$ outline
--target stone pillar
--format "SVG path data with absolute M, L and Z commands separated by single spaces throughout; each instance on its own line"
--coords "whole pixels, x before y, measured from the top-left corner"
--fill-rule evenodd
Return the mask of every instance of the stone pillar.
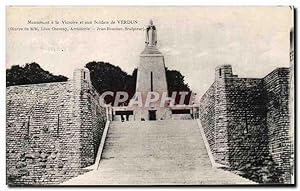
M 151 20 L 149 27 L 154 30 L 149 34 L 147 29 L 146 36 L 146 45 L 144 50 L 141 54 L 137 72 L 136 91 L 137 93 L 141 93 L 143 107 L 134 107 L 134 116 L 135 120 L 149 120 L 154 113 L 156 120 L 162 120 L 171 119 L 171 109 L 167 106 L 160 107 L 161 98 L 163 93 L 168 93 L 164 57 L 161 52 L 157 49 L 156 44 L 156 28 Z M 160 95 L 160 99 L 154 103 L 149 106 L 151 107 L 145 107 L 146 98 L 149 92 L 156 92 Z M 149 35 L 155 35 L 155 42 L 151 40 L 149 42 Z
M 93 136 L 92 118 L 92 114 L 91 91 L 92 87 L 90 79 L 90 71 L 86 68 L 82 68 L 78 69 L 75 69 L 73 75 L 73 88 L 74 102 L 73 100 L 74 107 L 73 112 L 74 120 L 78 129 L 73 130 L 77 132 L 76 135 L 76 139 L 78 140 L 80 151 L 80 164 L 82 168 L 90 165 L 94 163 L 95 151 L 92 138 Z
M 146 99 L 148 92 L 156 92 L 160 94 L 160 99 L 164 92 L 168 92 L 167 84 L 165 67 L 164 58 L 162 54 L 156 49 L 156 52 L 153 47 L 149 48 L 146 48 L 144 52 L 140 56 L 140 62 L 138 66 L 137 78 L 136 87 L 136 92 L 141 92 L 142 97 L 143 105 L 145 105 Z M 166 107 L 160 107 L 161 99 L 154 103 L 149 107 L 136 108 L 134 111 L 135 119 L 138 120 L 144 119 L 145 120 L 149 120 L 149 110 L 156 111 L 156 119 L 159 120 L 171 119 L 171 110 Z
M 214 91 L 215 99 L 215 131 L 214 133 L 215 137 L 215 151 L 214 156 L 216 160 L 216 162 L 220 163 L 224 165 L 229 165 L 228 148 L 228 141 L 227 130 L 228 126 L 227 105 L 226 84 L 228 80 L 228 78 L 233 77 L 231 65 L 222 65 L 215 68 L 215 87 Z
M 89 69 L 85 68 L 81 68 L 79 69 L 75 69 L 73 73 L 73 81 L 74 89 L 79 90 L 86 90 L 91 88 L 90 72 Z
M 215 80 L 218 81 L 224 80 L 224 79 L 228 77 L 232 77 L 233 75 L 232 70 L 232 66 L 230 65 L 221 65 L 217 67 L 216 66 L 215 73 Z

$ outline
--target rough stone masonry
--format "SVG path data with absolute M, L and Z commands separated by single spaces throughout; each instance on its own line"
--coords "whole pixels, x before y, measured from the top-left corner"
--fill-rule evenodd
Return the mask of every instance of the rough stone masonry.
M 292 155 L 292 144 L 289 107 L 289 100 L 290 72 L 289 68 L 277 68 L 265 77 L 260 79 L 254 78 L 240 78 L 232 73 L 232 67 L 229 65 L 223 65 L 216 68 L 215 73 L 215 81 L 202 97 L 200 103 L 200 119 L 216 162 L 230 167 L 236 169 L 244 166 L 248 163 L 254 163 L 259 157 L 270 154 L 272 158 L 284 173 L 282 177 L 285 183 L 290 183 L 293 166 Z
M 99 95 L 92 86 L 91 83 L 88 69 L 79 69 L 74 72 L 73 80 L 65 82 L 24 85 L 7 87 L 7 104 L 6 139 L 7 183 L 10 185 L 46 185 L 57 184 L 87 171 L 88 170 L 82 169 L 94 163 L 95 158 L 105 124 L 106 120 L 105 109 L 100 107 L 98 100 Z

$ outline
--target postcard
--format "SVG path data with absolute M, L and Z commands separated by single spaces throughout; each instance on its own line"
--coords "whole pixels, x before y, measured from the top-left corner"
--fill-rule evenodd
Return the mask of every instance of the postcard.
M 239 7 L 171 6 L 6 6 L 6 182 L 8 186 L 176 186 L 190 185 L 207 186 L 246 185 L 250 186 L 273 185 L 295 185 L 294 118 L 295 103 L 294 80 L 294 6 Z

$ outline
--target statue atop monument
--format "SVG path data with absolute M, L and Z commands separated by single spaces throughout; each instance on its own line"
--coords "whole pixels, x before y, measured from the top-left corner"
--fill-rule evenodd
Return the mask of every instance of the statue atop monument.
M 156 46 L 157 42 L 157 34 L 155 25 L 153 25 L 153 21 L 151 20 L 150 19 L 150 24 L 147 26 L 146 31 L 146 38 L 145 45 L 148 46 Z
M 147 25 L 146 30 L 145 44 L 145 48 L 142 52 L 141 54 L 161 54 L 161 53 L 157 48 L 157 32 L 155 24 L 154 26 L 152 21 L 151 19 L 149 25 Z

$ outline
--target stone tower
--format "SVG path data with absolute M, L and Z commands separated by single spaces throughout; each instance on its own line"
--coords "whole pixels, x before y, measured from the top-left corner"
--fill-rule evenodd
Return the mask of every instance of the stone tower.
M 164 57 L 161 52 L 157 48 L 157 32 L 156 28 L 151 19 L 149 24 L 146 29 L 146 33 L 145 48 L 140 55 L 140 61 L 138 67 L 136 86 L 136 92 L 140 92 L 142 99 L 143 103 L 143 107 L 135 107 L 134 112 L 135 120 L 163 120 L 171 118 L 171 110 L 166 105 L 160 106 L 161 98 L 163 94 L 167 95 L 168 91 L 167 84 Z M 151 92 L 156 92 L 161 96 L 157 101 L 152 103 L 147 108 L 147 103 L 145 106 L 147 95 L 151 98 Z

